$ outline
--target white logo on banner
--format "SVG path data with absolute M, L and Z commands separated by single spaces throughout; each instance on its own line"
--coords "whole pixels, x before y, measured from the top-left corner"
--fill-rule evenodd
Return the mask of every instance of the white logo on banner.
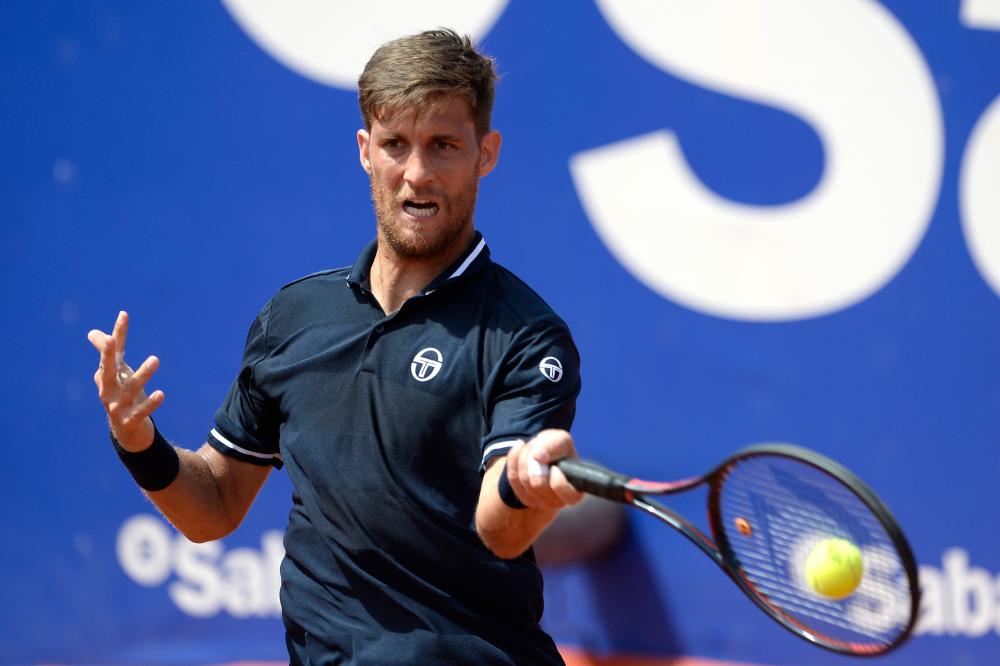
M 943 552 L 940 567 L 925 565 L 919 566 L 919 577 L 922 594 L 922 602 L 920 616 L 915 632 L 919 635 L 946 636 L 959 636 L 974 638 L 1000 634 L 1000 599 L 997 594 L 1000 584 L 1000 574 L 981 567 L 972 565 L 969 551 L 961 547 L 952 547 Z
M 973 27 L 987 29 L 1000 30 L 1000 2 L 996 0 L 963 0 L 960 11 L 961 19 L 964 24 Z
M 560 361 L 556 357 L 544 357 L 538 366 L 542 374 L 548 379 L 553 382 L 559 382 L 563 375 L 563 367 Z
M 1000 189 L 997 185 L 1000 172 L 1000 98 L 996 98 L 979 120 L 970 136 L 962 166 L 959 191 L 964 235 L 974 263 L 983 277 L 996 293 L 1000 295 Z
M 708 89 L 792 113 L 815 129 L 826 155 L 822 178 L 811 193 L 797 201 L 771 207 L 741 204 L 711 192 L 691 169 L 673 131 L 658 131 L 576 154 L 569 163 L 574 182 L 590 221 L 615 257 L 637 278 L 663 296 L 703 312 L 742 320 L 779 321 L 822 315 L 848 307 L 873 294 L 897 274 L 916 249 L 930 221 L 938 197 L 943 167 L 943 121 L 931 74 L 916 44 L 890 11 L 872 0 L 674 0 L 598 0 L 599 9 L 620 38 L 644 59 L 671 74 Z
M 964 235 L 975 265 L 991 288 L 1000 296 L 1000 189 L 996 185 L 997 175 L 1000 171 L 1000 97 L 996 97 L 977 122 L 968 141 L 962 163 L 959 190 Z M 962 5 L 962 19 L 965 24 L 974 28 L 1000 31 L 1000 0 L 965 0 Z
M 441 369 L 443 362 L 443 357 L 440 351 L 434 348 L 425 348 L 416 355 L 411 363 L 411 374 L 417 381 L 424 382 L 431 380 L 438 374 Z
M 380 0 L 368 2 L 342 2 L 334 0 L 221 0 L 241 28 L 266 52 L 288 68 L 319 83 L 349 90 L 355 89 L 357 79 L 374 50 L 388 40 L 422 30 L 446 26 L 479 39 L 489 31 L 507 6 L 508 0 Z
M 174 577 L 167 587 L 167 595 L 182 612 L 193 617 L 205 618 L 224 612 L 239 618 L 280 616 L 280 563 L 284 555 L 281 531 L 268 530 L 261 535 L 260 549 L 241 547 L 226 549 L 222 541 L 213 541 L 197 544 L 176 533 L 162 520 L 154 516 L 140 514 L 131 517 L 122 524 L 116 539 L 116 552 L 121 567 L 133 581 L 147 587 L 158 587 Z

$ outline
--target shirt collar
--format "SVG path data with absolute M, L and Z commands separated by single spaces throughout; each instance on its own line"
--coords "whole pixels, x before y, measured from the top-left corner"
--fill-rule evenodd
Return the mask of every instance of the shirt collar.
M 478 272 L 489 260 L 490 252 L 481 233 L 476 231 L 473 238 L 465 252 L 454 263 L 448 267 L 425 287 L 422 293 L 426 295 L 440 288 L 445 284 L 460 277 Z M 362 251 L 353 266 L 347 278 L 348 283 L 356 285 L 370 291 L 369 273 L 377 250 L 377 239 L 371 241 Z

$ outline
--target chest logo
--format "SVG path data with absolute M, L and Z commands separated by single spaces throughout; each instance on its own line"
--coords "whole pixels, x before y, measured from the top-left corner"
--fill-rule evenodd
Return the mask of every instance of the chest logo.
M 544 357 L 538 366 L 541 373 L 548 379 L 553 382 L 559 382 L 563 375 L 563 367 L 560 361 L 556 357 Z
M 443 364 L 443 357 L 440 351 L 434 348 L 424 348 L 414 357 L 410 367 L 411 374 L 417 381 L 424 382 L 431 380 L 439 373 Z

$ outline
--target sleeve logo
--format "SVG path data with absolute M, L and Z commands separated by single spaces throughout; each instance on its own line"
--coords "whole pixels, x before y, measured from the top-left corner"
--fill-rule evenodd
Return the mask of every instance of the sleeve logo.
M 439 373 L 443 364 L 443 357 L 440 351 L 434 348 L 424 348 L 414 357 L 410 367 L 411 374 L 417 381 L 424 382 L 431 380 Z
M 563 367 L 561 363 L 557 358 L 549 356 L 542 359 L 538 367 L 543 376 L 555 383 L 560 381 L 563 375 Z

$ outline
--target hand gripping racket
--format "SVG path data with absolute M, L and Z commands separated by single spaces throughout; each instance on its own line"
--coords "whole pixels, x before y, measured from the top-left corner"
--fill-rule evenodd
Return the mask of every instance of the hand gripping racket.
M 916 563 L 904 535 L 887 508 L 863 482 L 844 467 L 810 450 L 790 445 L 770 444 L 750 447 L 737 452 L 705 476 L 670 482 L 652 482 L 632 478 L 587 461 L 565 458 L 556 464 L 577 490 L 637 507 L 674 527 L 717 563 L 756 605 L 791 632 L 823 648 L 848 655 L 871 656 L 882 654 L 900 645 L 912 631 L 920 602 Z M 845 540 L 856 547 L 864 568 L 859 585 L 841 599 L 816 592 L 816 584 L 808 582 L 806 562 L 820 543 L 830 539 Z M 711 537 L 678 514 L 649 497 L 690 490 L 704 483 L 708 488 L 708 515 Z

